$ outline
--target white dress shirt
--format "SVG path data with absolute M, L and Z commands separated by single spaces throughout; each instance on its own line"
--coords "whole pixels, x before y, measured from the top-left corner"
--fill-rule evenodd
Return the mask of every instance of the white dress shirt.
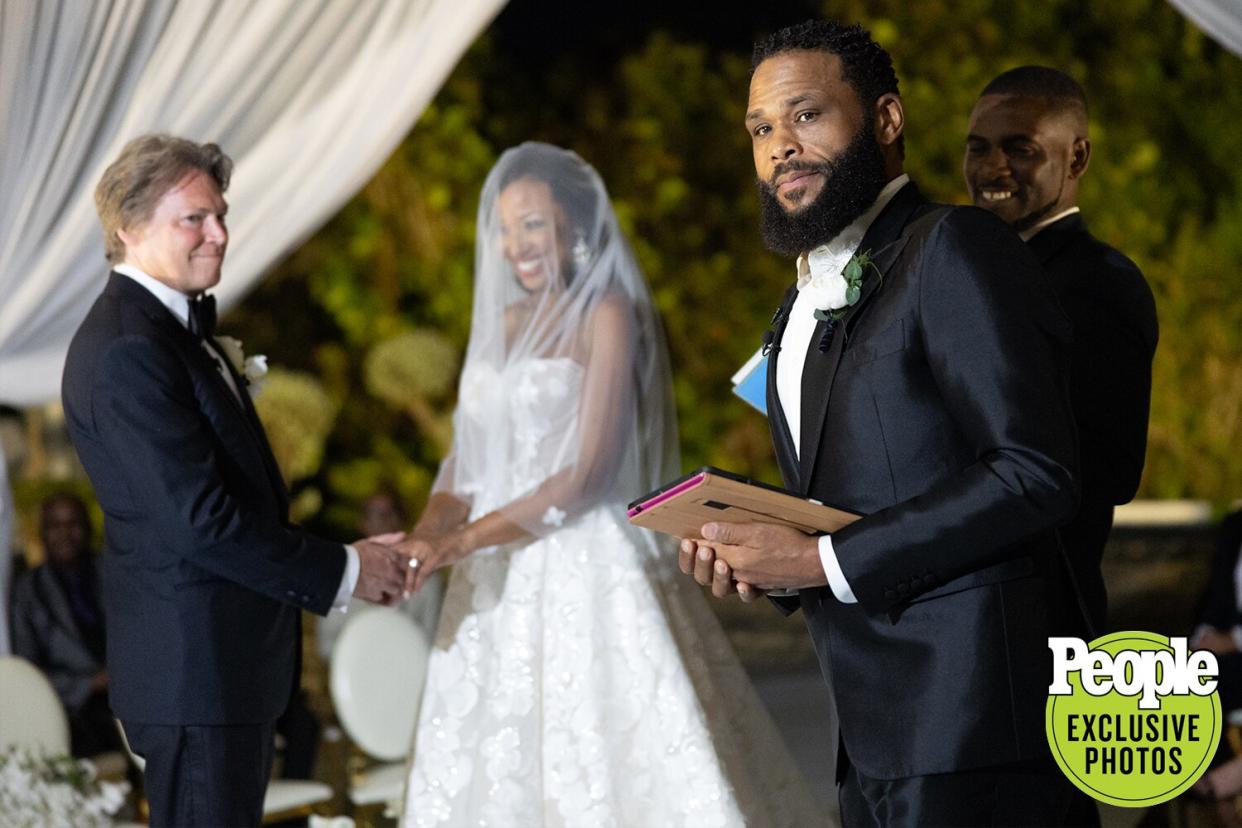
M 1080 207 L 1074 206 L 1041 221 L 1032 227 L 1019 233 L 1020 238 L 1025 242 L 1028 241 L 1044 228 L 1056 222 L 1069 215 L 1080 212 Z
M 160 301 L 183 325 L 188 327 L 189 309 L 189 298 L 184 294 L 149 275 L 133 265 L 124 263 L 113 265 L 112 270 L 129 278 L 146 289 Z M 346 564 L 341 583 L 332 605 L 333 609 L 346 612 L 360 573 L 360 563 L 357 550 L 351 545 L 345 545 L 346 555 Z M 240 399 L 240 392 L 218 353 L 204 341 L 204 349 L 210 355 L 234 394 Z
M 902 174 L 887 183 L 871 207 L 829 242 L 799 257 L 797 263 L 799 293 L 792 306 L 780 343 L 780 357 L 777 361 L 776 381 L 777 393 L 793 441 L 795 453 L 800 457 L 802 373 L 808 349 L 818 323 L 814 316 L 815 309 L 810 292 L 802 290 L 811 279 L 812 272 L 841 272 L 854 254 L 873 221 L 898 191 L 910 181 L 908 175 Z M 837 560 L 830 534 L 819 538 L 819 555 L 832 592 L 842 603 L 858 603 Z

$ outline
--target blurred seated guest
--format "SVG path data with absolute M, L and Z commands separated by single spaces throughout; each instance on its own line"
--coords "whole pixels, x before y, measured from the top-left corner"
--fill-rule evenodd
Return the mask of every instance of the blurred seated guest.
M 1077 203 L 1078 189 L 1087 171 L 1091 152 L 1086 94 L 1076 80 L 1054 68 L 1025 65 L 1000 74 L 985 87 L 971 113 L 963 165 L 966 183 L 974 204 L 997 215 L 1025 240 L 1044 268 L 1046 276 L 1072 326 L 1070 400 L 1079 433 L 1079 478 L 1081 494 L 1078 512 L 1059 532 L 1070 562 L 1085 621 L 1072 632 L 1090 640 L 1107 630 L 1107 595 L 1101 569 L 1104 548 L 1112 527 L 1115 506 L 1129 502 L 1137 492 L 1144 466 L 1150 405 L 1152 362 L 1159 334 L 1154 297 L 1140 270 L 1124 254 L 1092 236 Z
M 1194 785 L 1194 791 L 1199 794 L 1216 800 L 1216 808 L 1217 824 L 1223 826 L 1238 826 L 1242 828 L 1242 817 L 1238 814 L 1235 798 L 1242 794 L 1242 757 L 1235 757 L 1230 760 L 1213 768 L 1203 775 Z
M 1228 515 L 1223 519 L 1217 535 L 1216 551 L 1210 579 L 1201 599 L 1197 616 L 1198 624 L 1193 634 L 1192 645 L 1198 649 L 1208 649 L 1219 654 L 1242 651 L 1242 572 L 1237 565 L 1242 554 L 1242 509 Z
M 1196 781 L 1193 788 L 1194 794 L 1214 800 L 1215 820 L 1212 824 L 1226 828 L 1242 828 L 1242 816 L 1239 812 L 1238 806 L 1239 798 L 1242 794 L 1242 756 L 1235 756 L 1229 760 L 1214 766 Z M 1228 741 L 1222 738 L 1222 745 Z
M 1242 509 L 1225 516 L 1217 533 L 1216 551 L 1208 584 L 1203 593 L 1196 616 L 1198 622 L 1189 642 L 1191 649 L 1208 649 L 1217 655 L 1219 668 L 1218 687 L 1222 708 L 1226 713 L 1242 708 L 1242 565 Z M 1210 770 L 1195 783 L 1195 792 L 1217 800 L 1217 816 L 1223 826 L 1242 826 L 1242 818 L 1237 814 L 1233 799 L 1242 793 L 1242 757 L 1234 757 L 1228 739 L 1222 738 Z
M 84 502 L 72 493 L 57 493 L 42 501 L 40 531 L 46 562 L 24 573 L 15 587 L 12 606 L 13 652 L 33 663 L 46 673 L 67 711 L 71 730 L 71 748 L 74 756 L 89 756 L 120 748 L 119 739 L 108 701 L 109 678 L 105 663 L 105 625 L 100 600 L 99 578 L 91 545 L 91 528 Z
M 1196 617 L 1197 625 L 1190 639 L 1191 649 L 1207 649 L 1217 654 L 1221 672 L 1219 687 L 1222 705 L 1225 711 L 1242 708 L 1242 565 L 1242 509 L 1225 516 L 1217 535 L 1216 551 L 1208 584 L 1201 599 Z
M 397 493 L 391 488 L 380 486 L 363 500 L 360 509 L 358 527 L 378 535 L 405 531 L 410 525 L 407 514 Z M 436 573 L 429 580 L 427 586 L 398 606 L 427 634 L 429 640 L 434 637 L 444 594 L 444 579 L 442 573 Z M 316 636 L 318 653 L 325 662 L 330 661 L 332 648 L 348 617 L 348 613 L 334 613 L 326 618 L 317 618 Z M 362 606 L 361 602 L 353 602 L 350 607 Z

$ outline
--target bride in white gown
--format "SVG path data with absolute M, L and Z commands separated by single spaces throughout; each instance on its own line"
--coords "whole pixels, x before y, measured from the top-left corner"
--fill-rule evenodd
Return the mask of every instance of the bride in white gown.
M 627 523 L 623 504 L 679 473 L 668 358 L 652 301 L 596 172 L 572 152 L 531 142 L 507 151 L 486 179 L 479 209 L 475 296 L 470 340 L 460 384 L 454 443 L 407 549 L 420 561 L 420 576 L 453 563 L 424 693 L 402 826 L 803 826 L 826 823 L 697 586 L 677 572 L 675 547 Z

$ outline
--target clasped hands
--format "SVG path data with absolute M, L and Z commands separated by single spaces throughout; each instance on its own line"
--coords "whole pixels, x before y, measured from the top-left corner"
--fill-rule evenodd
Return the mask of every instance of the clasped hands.
M 417 592 L 435 570 L 458 561 L 468 553 L 458 532 L 435 536 L 416 533 L 395 532 L 371 537 L 352 544 L 358 552 L 360 566 L 358 579 L 353 594 L 361 599 L 385 606 L 391 606 Z
M 799 588 L 825 585 L 828 581 L 818 554 L 818 537 L 808 535 L 794 528 L 771 524 L 712 522 L 701 527 L 702 538 L 681 540 L 678 564 L 682 572 L 693 577 L 700 585 L 709 586 L 716 597 L 723 598 L 736 591 L 744 602 L 753 601 L 773 589 Z

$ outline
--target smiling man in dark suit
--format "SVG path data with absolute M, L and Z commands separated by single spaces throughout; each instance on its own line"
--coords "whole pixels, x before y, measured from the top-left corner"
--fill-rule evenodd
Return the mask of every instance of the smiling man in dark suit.
M 767 410 L 786 488 L 864 516 L 848 527 L 818 538 L 773 525 L 714 523 L 703 527 L 704 540 L 683 542 L 681 567 L 722 595 L 735 588 L 752 598 L 760 587 L 795 591 L 776 600 L 788 611 L 802 609 L 836 700 L 843 748 L 837 760 L 844 825 L 1058 824 L 1066 818 L 1072 789 L 1050 758 L 1043 723 L 1051 666 L 1047 637 L 1058 632 L 1064 566 L 1054 532 L 1075 510 L 1075 436 L 1066 390 L 1068 326 L 1041 277 L 1038 263 L 1014 233 L 987 211 L 930 204 L 903 172 L 904 112 L 890 58 L 861 28 L 814 21 L 778 32 L 756 46 L 747 115 L 761 199 L 765 244 L 797 261 L 797 283 L 787 291 L 773 324 Z
M 111 704 L 136 752 L 146 758 L 145 780 L 153 825 L 220 826 L 259 825 L 271 759 L 274 725 L 297 686 L 302 608 L 321 614 L 347 603 L 351 593 L 384 604 L 400 599 L 409 570 L 402 556 L 371 539 L 347 546 L 313 536 L 288 522 L 288 496 L 245 384 L 213 338 L 214 300 L 202 294 L 218 283 L 228 240 L 224 196 L 233 163 L 217 146 L 151 134 L 130 142 L 102 176 L 95 195 L 113 273 L 70 345 L 62 386 L 68 430 L 105 514 L 103 589 Z
M 1060 530 L 1083 597 L 1088 621 L 1079 634 L 1088 639 L 1107 631 L 1107 598 L 1101 570 L 1104 547 L 1112 527 L 1114 507 L 1132 500 L 1138 488 L 1145 459 L 1153 358 L 1159 333 L 1153 295 L 1137 266 L 1123 254 L 1091 236 L 1077 205 L 1079 183 L 1087 170 L 1091 154 L 1086 96 L 1080 84 L 1064 73 L 1048 67 L 1024 66 L 1002 73 L 985 87 L 971 114 L 962 170 L 974 204 L 996 214 L 1018 232 L 1036 255 L 1072 327 L 1071 401 L 1079 432 L 1081 501 L 1077 515 Z

